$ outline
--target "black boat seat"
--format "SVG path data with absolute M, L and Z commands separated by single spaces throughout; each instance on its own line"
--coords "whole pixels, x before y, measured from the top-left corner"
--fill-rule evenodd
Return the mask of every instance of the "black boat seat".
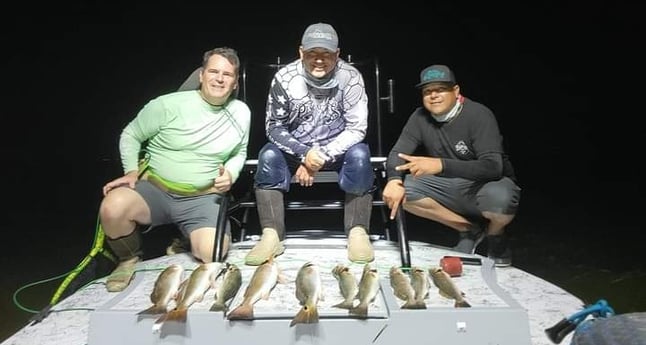
M 381 198 L 382 192 L 386 182 L 386 175 L 385 171 L 386 157 L 371 157 L 371 161 L 375 175 L 375 186 L 372 191 L 373 195 L 372 206 L 380 209 L 383 226 L 382 238 L 388 242 L 392 239 L 390 234 L 393 223 L 389 218 L 390 212 L 386 204 Z M 242 212 L 242 216 L 235 220 L 239 227 L 239 235 L 236 240 L 241 242 L 247 238 L 249 212 L 257 207 L 252 182 L 246 192 L 239 200 L 231 202 L 228 208 L 228 214 L 230 218 L 237 212 Z M 313 199 L 297 200 L 285 199 L 285 211 L 316 210 L 344 210 L 344 199 Z M 402 261 L 402 267 L 410 267 L 410 256 L 403 215 L 400 209 L 394 223 Z M 329 184 L 338 182 L 338 176 L 337 171 L 325 170 L 319 172 L 315 175 L 314 184 Z M 257 169 L 258 160 L 250 159 L 245 162 L 244 172 L 252 177 Z M 297 184 L 296 180 L 292 179 L 292 184 Z M 218 232 L 220 238 L 224 232 Z M 377 232 L 373 227 L 371 232 Z M 290 237 L 288 229 L 287 237 Z M 295 237 L 303 236 L 300 234 Z

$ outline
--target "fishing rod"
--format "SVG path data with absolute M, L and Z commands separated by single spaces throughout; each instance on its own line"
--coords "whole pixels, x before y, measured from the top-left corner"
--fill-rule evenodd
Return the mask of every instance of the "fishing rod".
M 90 251 L 83 259 L 66 277 L 59 286 L 50 300 L 49 304 L 38 313 L 30 319 L 29 323 L 32 325 L 40 322 L 49 315 L 51 308 L 56 305 L 74 280 L 83 272 L 96 256 L 100 254 L 116 264 L 117 260 L 113 254 L 104 247 L 105 234 L 97 216 L 97 222 L 94 241 Z

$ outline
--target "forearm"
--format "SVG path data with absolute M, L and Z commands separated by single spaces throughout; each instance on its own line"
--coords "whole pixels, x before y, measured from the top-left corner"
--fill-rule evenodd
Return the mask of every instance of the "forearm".
M 483 155 L 476 160 L 470 160 L 466 161 L 454 159 L 442 158 L 443 167 L 442 176 L 451 177 L 458 177 L 476 181 L 483 180 L 494 180 L 502 177 L 503 167 L 502 156 L 498 153 L 490 153 Z

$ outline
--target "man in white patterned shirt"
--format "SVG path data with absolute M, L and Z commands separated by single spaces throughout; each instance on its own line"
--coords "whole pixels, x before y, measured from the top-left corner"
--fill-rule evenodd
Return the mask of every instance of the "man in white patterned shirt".
M 345 193 L 344 228 L 348 237 L 348 259 L 357 262 L 371 262 L 374 258 L 374 252 L 368 236 L 372 205 L 372 190 L 374 179 L 368 145 L 364 142 L 368 121 L 368 101 L 362 76 L 358 70 L 340 58 L 337 33 L 331 25 L 324 23 L 311 24 L 305 31 L 299 49 L 300 58 L 281 68 L 275 75 L 271 83 L 266 108 L 266 134 L 269 142 L 263 146 L 258 155 L 258 168 L 255 177 L 255 190 L 260 222 L 263 232 L 261 239 L 247 255 L 246 265 L 259 265 L 273 255 L 279 255 L 285 250 L 282 244 L 285 234 L 284 207 L 284 193 L 288 192 L 292 176 L 304 187 L 312 186 L 316 172 L 323 170 L 336 170 L 339 175 L 338 185 Z

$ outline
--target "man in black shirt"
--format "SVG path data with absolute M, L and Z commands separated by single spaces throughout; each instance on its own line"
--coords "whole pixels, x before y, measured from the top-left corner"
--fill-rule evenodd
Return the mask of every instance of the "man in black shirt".
M 387 165 L 388 182 L 383 193 L 383 198 L 390 208 L 393 219 L 400 204 L 407 211 L 423 218 L 434 220 L 459 231 L 460 239 L 454 250 L 472 254 L 485 234 L 488 246 L 488 256 L 494 260 L 497 266 L 511 266 L 511 255 L 504 229 L 514 218 L 520 199 L 520 188 L 517 184 L 512 165 L 503 149 L 503 142 L 495 116 L 489 108 L 465 97 L 461 93 L 453 72 L 446 65 L 431 65 L 420 73 L 420 82 L 417 86 L 422 92 L 423 107 L 419 107 L 413 112 L 388 156 Z M 424 149 L 426 156 L 411 156 L 420 147 Z

